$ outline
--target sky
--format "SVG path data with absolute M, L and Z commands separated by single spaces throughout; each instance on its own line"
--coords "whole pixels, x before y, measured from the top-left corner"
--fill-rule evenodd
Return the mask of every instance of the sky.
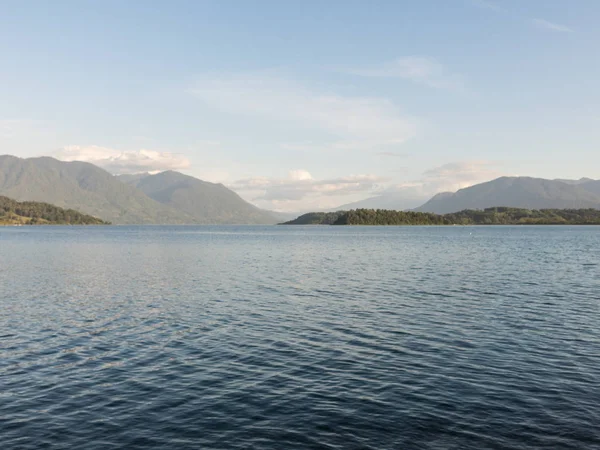
M 85 1 L 0 0 L 0 153 L 26 157 L 46 155 L 61 159 L 90 161 L 115 174 L 175 170 L 209 181 L 223 183 L 259 207 L 292 212 L 329 208 L 385 193 L 428 197 L 437 192 L 454 190 L 508 174 L 549 178 L 600 178 L 600 60 L 597 48 L 600 37 L 600 2 L 596 0 L 531 0 L 251 1 Z

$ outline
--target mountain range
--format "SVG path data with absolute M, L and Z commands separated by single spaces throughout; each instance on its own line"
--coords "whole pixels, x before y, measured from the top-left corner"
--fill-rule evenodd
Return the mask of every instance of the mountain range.
M 452 213 L 468 209 L 483 209 L 496 206 L 500 207 L 504 206 L 509 207 L 531 209 L 572 209 L 589 208 L 600 209 L 600 181 L 585 179 L 575 181 L 563 180 L 551 180 L 527 177 L 503 177 L 462 189 L 454 193 L 439 193 L 415 211 L 428 212 L 439 214 Z
M 8 155 L 0 156 L 0 194 L 18 201 L 34 201 L 50 203 L 59 207 L 73 209 L 116 224 L 273 224 L 280 218 L 245 201 L 235 193 L 221 184 L 208 183 L 177 172 L 165 172 L 153 175 L 147 174 L 116 176 L 92 164 L 83 162 L 66 162 L 47 157 L 23 159 Z
M 0 156 L 0 194 L 18 201 L 46 202 L 62 208 L 71 209 L 117 224 L 272 224 L 284 221 L 296 216 L 263 210 L 245 201 L 237 194 L 223 185 L 208 182 L 174 171 L 115 176 L 92 164 L 84 162 L 66 162 L 48 157 L 23 159 L 13 156 Z M 387 193 L 354 203 L 343 205 L 335 210 L 370 208 L 394 210 L 410 210 L 440 214 L 452 213 L 468 209 L 482 209 L 494 207 L 507 207 L 533 209 L 572 209 L 589 208 L 600 209 L 600 181 L 587 178 L 576 180 L 551 180 L 527 177 L 503 177 L 463 189 L 454 193 L 448 192 L 438 194 L 417 208 L 424 200 L 414 192 Z
M 346 211 L 354 209 L 379 209 L 405 211 L 409 210 L 442 214 L 453 213 L 469 209 L 473 210 L 495 207 L 507 207 L 531 209 L 572 209 L 587 208 L 600 209 L 600 181 L 587 178 L 576 180 L 559 179 L 555 180 L 527 177 L 502 177 L 491 181 L 482 183 L 454 192 L 446 192 L 438 193 L 428 200 L 413 190 L 386 193 L 359 201 L 342 205 L 326 212 Z

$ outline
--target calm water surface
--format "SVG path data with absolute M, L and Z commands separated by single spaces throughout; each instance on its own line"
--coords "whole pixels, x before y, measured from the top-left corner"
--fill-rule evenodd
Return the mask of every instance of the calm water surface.
M 459 449 L 600 448 L 600 227 L 34 227 L 0 229 L 0 449 L 74 448 L 83 449 L 231 449 Z

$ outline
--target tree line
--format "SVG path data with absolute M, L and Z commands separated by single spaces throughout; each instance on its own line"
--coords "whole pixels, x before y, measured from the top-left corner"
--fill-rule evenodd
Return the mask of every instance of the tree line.
M 590 209 L 548 209 L 534 210 L 506 207 L 493 207 L 480 210 L 466 210 L 454 213 L 441 215 L 430 213 L 376 209 L 359 209 L 326 213 L 322 212 L 308 213 L 283 224 L 300 225 L 318 224 L 323 225 L 537 225 L 600 225 L 600 210 Z

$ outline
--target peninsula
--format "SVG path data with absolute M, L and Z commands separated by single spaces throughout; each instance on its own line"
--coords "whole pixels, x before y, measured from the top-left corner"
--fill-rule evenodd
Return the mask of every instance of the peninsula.
M 549 209 L 533 210 L 505 207 L 493 207 L 480 210 L 468 210 L 442 215 L 422 212 L 375 209 L 359 209 L 347 211 L 329 212 L 316 212 L 304 214 L 293 220 L 283 223 L 283 225 L 600 225 L 600 210 L 594 209 Z

